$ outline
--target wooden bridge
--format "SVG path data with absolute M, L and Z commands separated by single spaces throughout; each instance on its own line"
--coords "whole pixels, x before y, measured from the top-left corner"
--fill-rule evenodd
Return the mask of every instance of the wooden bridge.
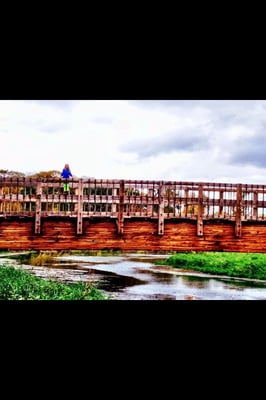
M 56 178 L 34 179 L 24 177 L 22 178 L 0 178 L 0 249 L 50 248 L 57 249 L 86 249 L 109 248 L 161 251 L 197 250 L 238 251 L 266 252 L 266 185 L 195 182 L 133 180 L 69 179 L 70 189 L 68 193 L 63 192 L 64 180 Z

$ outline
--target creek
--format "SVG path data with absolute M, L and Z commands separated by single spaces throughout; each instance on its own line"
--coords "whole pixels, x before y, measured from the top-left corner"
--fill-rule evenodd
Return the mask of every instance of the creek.
M 266 281 L 253 280 L 241 278 L 233 278 L 181 270 L 167 266 L 155 265 L 155 261 L 166 259 L 168 255 L 148 254 L 134 254 L 128 253 L 117 256 L 91 256 L 71 255 L 54 258 L 54 262 L 40 267 L 23 264 L 19 266 L 38 276 L 48 279 L 57 279 L 64 282 L 75 282 L 79 281 L 96 283 L 98 288 L 111 299 L 120 300 L 266 300 Z M 9 264 L 15 262 L 7 258 Z

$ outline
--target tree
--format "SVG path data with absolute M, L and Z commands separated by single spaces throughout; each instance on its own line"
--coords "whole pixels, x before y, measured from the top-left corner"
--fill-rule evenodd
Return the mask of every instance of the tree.
M 1 178 L 5 178 L 8 177 L 6 178 L 21 177 L 25 177 L 25 174 L 20 172 L 15 171 L 11 171 L 2 169 L 0 169 L 0 176 Z
M 49 171 L 41 171 L 37 173 L 28 176 L 28 177 L 33 179 L 40 178 L 60 178 L 61 176 L 61 172 L 57 170 L 51 170 Z

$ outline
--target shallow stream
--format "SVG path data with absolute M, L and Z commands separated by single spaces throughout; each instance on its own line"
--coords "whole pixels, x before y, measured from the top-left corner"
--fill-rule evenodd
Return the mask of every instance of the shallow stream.
M 239 278 L 235 279 L 224 276 L 212 276 L 208 274 L 180 270 L 166 266 L 157 266 L 153 263 L 157 260 L 165 259 L 169 256 L 154 254 L 125 254 L 117 256 L 88 256 L 72 255 L 61 257 L 56 257 L 53 264 L 40 267 L 22 264 L 23 268 L 38 276 L 50 279 L 55 278 L 64 282 L 73 282 L 80 281 L 97 283 L 97 288 L 101 290 L 112 299 L 123 300 L 266 300 L 266 281 L 251 280 Z

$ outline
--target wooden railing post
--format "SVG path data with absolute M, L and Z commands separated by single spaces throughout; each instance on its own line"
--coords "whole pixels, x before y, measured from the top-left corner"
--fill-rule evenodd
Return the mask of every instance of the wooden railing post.
M 253 219 L 255 219 L 256 220 L 258 216 L 258 204 L 257 206 L 258 198 L 258 192 L 256 191 L 254 191 L 254 197 L 253 202 L 254 200 L 253 213 Z
M 83 230 L 83 181 L 80 179 L 78 183 L 78 194 L 77 213 L 77 233 L 78 235 L 82 234 Z
M 223 216 L 223 208 L 224 204 L 223 193 L 224 193 L 222 189 L 219 194 L 219 218 L 222 218 Z
M 199 185 L 198 194 L 198 204 L 197 223 L 197 236 L 203 236 L 203 214 L 204 210 L 203 199 L 203 189 L 202 185 Z
M 159 208 L 158 225 L 158 233 L 159 235 L 163 235 L 164 233 L 164 202 L 163 191 L 164 189 L 163 182 L 161 182 L 159 188 L 158 199 L 159 197 Z
M 117 205 L 116 203 L 112 203 L 111 206 L 111 213 L 114 214 L 117 212 Z M 113 197 L 117 196 L 117 188 L 112 188 L 112 197 Z
M 40 234 L 41 232 L 41 181 L 39 180 L 37 181 L 36 196 L 36 202 L 35 221 L 35 234 Z
M 118 217 L 117 224 L 118 234 L 122 235 L 123 234 L 124 220 L 124 189 L 125 187 L 124 180 L 121 180 L 120 182 L 119 195 L 119 204 Z
M 235 223 L 235 236 L 237 237 L 241 237 L 241 232 L 242 228 L 241 221 L 241 216 L 242 198 L 242 186 L 243 185 L 239 184 L 237 186 L 237 195 L 236 204 Z

